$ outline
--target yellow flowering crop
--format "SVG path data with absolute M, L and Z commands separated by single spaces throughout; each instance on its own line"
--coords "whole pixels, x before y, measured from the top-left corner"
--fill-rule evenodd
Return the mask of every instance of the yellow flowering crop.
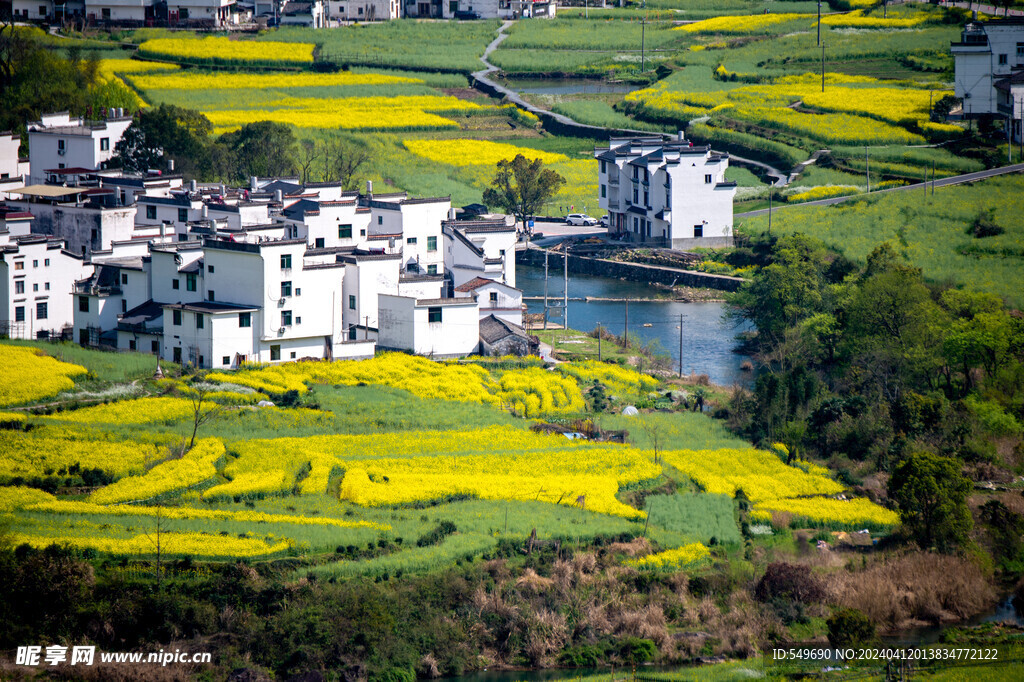
M 183 61 L 199 63 L 213 63 L 224 62 L 241 64 L 252 63 L 266 63 L 301 65 L 312 63 L 314 45 L 309 43 L 237 40 L 226 37 L 215 36 L 200 39 L 192 38 L 163 38 L 148 40 L 140 44 L 138 51 L 140 56 L 173 61 Z
M 74 386 L 72 378 L 87 374 L 87 369 L 78 365 L 61 362 L 31 347 L 0 344 L 0 407 L 32 402 L 55 395 L 62 391 L 69 390 Z
M 895 123 L 900 123 L 907 120 L 927 122 L 929 117 L 929 101 L 938 101 L 948 91 L 935 91 L 930 94 L 928 90 L 918 89 L 883 88 L 858 88 L 837 87 L 826 89 L 826 93 L 812 92 L 804 95 L 803 101 L 806 106 L 828 111 L 855 113 Z
M 912 28 L 928 22 L 931 17 L 926 13 L 917 13 L 902 17 L 887 18 L 872 16 L 865 16 L 863 8 L 846 14 L 833 14 L 822 18 L 820 23 L 833 27 L 862 28 Z
M 650 392 L 658 387 L 658 380 L 623 366 L 595 361 L 585 361 L 560 364 L 557 368 L 559 372 L 573 377 L 587 388 L 595 381 L 605 385 L 611 393 L 622 396 L 626 395 L 633 396 Z
M 777 455 L 766 451 L 753 449 L 694 450 L 671 451 L 663 453 L 664 460 L 695 481 L 707 492 L 733 496 L 741 488 L 749 499 L 756 502 L 801 496 L 837 493 L 843 491 L 843 486 L 821 473 L 808 473 L 796 467 L 787 466 Z
M 288 73 L 201 73 L 186 71 L 180 73 L 140 75 L 132 79 L 136 86 L 144 90 L 189 90 L 234 89 L 261 90 L 274 88 L 323 87 L 358 85 L 383 85 L 409 83 L 423 83 L 421 79 L 374 73 L 356 73 L 345 71 L 334 73 L 314 73 L 310 72 Z M 152 64 L 166 69 L 164 65 L 136 61 L 132 63 Z
M 832 144 L 845 144 L 850 145 L 869 142 L 873 144 L 921 144 L 925 142 L 924 138 L 903 128 L 862 116 L 838 113 L 826 114 L 809 114 L 782 107 L 736 107 L 727 115 L 731 118 L 749 121 L 765 127 L 787 131 L 817 139 Z
M 96 437 L 65 428 L 36 428 L 29 432 L 0 430 L 0 475 L 7 476 L 39 477 L 57 474 L 73 465 L 78 465 L 82 468 L 97 468 L 116 476 L 142 472 L 147 462 L 156 461 L 160 456 L 156 446 L 137 442 L 100 440 Z
M 773 511 L 787 512 L 818 522 L 855 526 L 860 525 L 893 526 L 899 523 L 899 514 L 880 506 L 865 498 L 857 498 L 849 500 L 841 500 L 819 497 L 775 499 L 757 503 L 756 509 L 768 512 Z
M 0 428 L 20 427 L 27 423 L 28 419 L 27 414 L 20 412 L 0 412 Z
M 164 422 L 164 423 L 175 422 L 194 416 L 194 408 L 191 401 L 183 398 L 165 397 L 145 397 L 137 399 L 121 401 L 54 414 L 47 418 L 55 421 L 88 424 L 100 422 L 122 424 L 142 424 Z
M 20 486 L 9 486 L 7 487 L 0 487 L 0 512 L 10 512 L 34 504 L 55 500 L 54 496 L 39 489 Z
M 776 14 L 767 14 L 732 16 L 721 16 L 682 25 L 674 29 L 689 33 L 750 33 L 759 32 L 774 25 L 799 19 L 804 19 L 813 16 L 809 14 L 787 13 L 778 13 Z
M 167 554 L 212 557 L 260 557 L 278 553 L 287 549 L 289 545 L 288 541 L 257 538 L 191 533 L 165 532 L 160 535 L 161 552 Z M 124 539 L 114 538 L 12 533 L 12 543 L 17 544 L 27 544 L 39 548 L 54 544 L 65 544 L 84 549 L 88 548 L 112 554 L 156 554 L 156 536 L 142 534 Z
M 522 147 L 506 143 L 482 140 L 460 139 L 458 140 L 406 140 L 403 145 L 412 153 L 436 162 L 457 166 L 474 165 L 495 166 L 499 161 L 512 159 L 520 153 L 530 161 L 539 159 L 546 164 L 568 161 L 568 157 L 560 154 Z
M 222 442 L 215 438 L 199 440 L 194 447 L 180 459 L 171 459 L 154 467 L 142 476 L 124 478 L 93 493 L 90 497 L 90 501 L 100 504 L 108 504 L 148 500 L 168 493 L 180 491 L 201 484 L 217 475 L 216 465 L 224 456 L 225 450 Z
M 638 559 L 625 561 L 626 564 L 637 568 L 646 569 L 684 568 L 709 558 L 710 552 L 702 543 L 693 543 L 682 547 L 649 555 Z
M 801 202 L 812 201 L 834 197 L 855 194 L 860 190 L 856 187 L 850 186 L 843 186 L 829 185 L 827 186 L 816 187 L 806 191 L 796 193 L 788 196 L 786 201 L 793 202 Z

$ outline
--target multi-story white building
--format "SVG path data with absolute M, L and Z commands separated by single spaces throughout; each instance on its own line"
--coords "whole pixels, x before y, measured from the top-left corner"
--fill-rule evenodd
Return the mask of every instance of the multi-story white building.
M 326 10 L 328 19 L 335 22 L 350 21 L 385 21 L 402 17 L 402 0 L 328 0 Z
M 406 0 L 405 15 L 411 17 L 449 19 L 476 16 L 483 19 L 555 18 L 556 12 L 556 0 Z
M 115 190 L 110 189 L 83 187 L 64 187 L 52 185 L 30 185 L 10 192 L 12 196 L 19 197 L 8 202 L 11 206 L 30 213 L 35 217 L 32 226 L 33 232 L 66 240 L 68 249 L 86 256 L 96 250 L 109 250 L 114 242 L 127 241 L 136 237 L 135 216 L 136 206 L 121 206 L 117 204 Z
M 609 233 L 624 235 L 633 241 L 652 243 L 675 249 L 728 246 L 732 244 L 733 206 L 736 184 L 725 179 L 729 156 L 712 150 L 707 146 L 695 146 L 684 140 L 681 132 L 677 140 L 668 142 L 660 138 L 612 138 L 608 147 L 594 149 L 599 163 L 599 205 L 609 213 Z
M 6 198 L 9 190 L 15 189 L 24 185 L 29 175 L 29 163 L 20 157 L 20 151 L 21 141 L 19 136 L 8 132 L 0 133 L 0 199 Z
M 481 277 L 500 281 L 515 288 L 515 277 L 514 256 L 517 237 L 515 225 L 504 218 L 456 221 L 452 215 L 442 225 L 445 242 L 445 268 L 455 288 L 467 282 Z
M 11 235 L 9 228 L 0 228 L 0 332 L 14 338 L 36 338 L 42 335 L 60 335 L 73 321 L 71 293 L 76 280 L 85 276 L 92 270 L 92 266 L 84 262 L 81 256 L 64 249 L 64 241 L 40 235 L 28 234 Z M 7 212 L 12 222 L 20 216 Z
M 29 141 L 30 183 L 45 183 L 48 173 L 61 169 L 76 168 L 95 171 L 105 167 L 107 162 L 113 157 L 116 145 L 133 120 L 131 116 L 125 116 L 122 110 L 118 109 L 105 121 L 86 121 L 80 117 L 72 117 L 66 112 L 43 115 L 40 121 L 27 124 Z
M 963 29 L 960 42 L 951 44 L 955 70 L 955 95 L 962 100 L 963 114 L 968 117 L 988 115 L 1002 116 L 1014 121 L 1012 128 L 1014 139 L 1019 140 L 1021 132 L 1021 105 L 1024 98 L 1024 82 L 1021 75 L 1024 71 L 1024 18 L 1009 18 L 995 21 L 969 23 Z

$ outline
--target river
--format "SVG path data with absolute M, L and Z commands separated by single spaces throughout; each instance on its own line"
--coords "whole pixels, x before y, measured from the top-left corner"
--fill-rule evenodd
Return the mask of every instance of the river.
M 753 328 L 747 324 L 725 319 L 726 304 L 719 302 L 692 303 L 668 301 L 664 302 L 629 302 L 629 332 L 638 336 L 645 344 L 656 341 L 663 353 L 672 356 L 674 367 L 678 367 L 680 334 L 679 319 L 682 314 L 682 368 L 685 373 L 707 374 L 713 383 L 724 386 L 749 385 L 753 373 L 741 370 L 741 364 L 748 358 L 735 352 L 737 334 Z M 610 332 L 621 336 L 625 321 L 626 303 L 619 301 L 569 301 L 569 328 L 585 331 L 593 330 L 600 323 Z M 569 298 L 647 298 L 652 296 L 651 288 L 639 283 L 569 273 Z M 519 265 L 516 273 L 518 286 L 526 297 L 544 295 L 544 269 Z M 560 303 L 563 291 L 563 274 L 561 269 L 551 268 L 547 294 Z M 527 301 L 528 312 L 543 313 L 543 301 Z M 550 321 L 560 324 L 562 319 L 549 315 Z

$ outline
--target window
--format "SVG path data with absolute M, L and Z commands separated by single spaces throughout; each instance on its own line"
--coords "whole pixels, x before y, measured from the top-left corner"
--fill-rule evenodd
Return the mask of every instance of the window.
M 208 292 L 207 299 L 210 301 L 215 301 L 215 291 L 213 290 L 209 290 Z
M 33 260 L 32 263 L 33 268 L 38 268 L 38 260 L 36 259 L 37 260 Z
M 172 289 L 174 290 L 178 290 L 179 288 L 179 280 L 176 278 L 172 280 Z
M 694 225 L 694 238 L 701 238 L 703 235 L 703 224 Z
M 101 15 L 104 20 L 109 20 L 111 17 L 111 12 L 110 8 L 102 8 Z M 176 349 L 177 351 L 177 358 L 176 362 L 180 362 L 180 349 Z
M 495 304 L 498 302 L 498 293 L 496 292 L 490 292 L 489 297 L 489 299 L 490 303 Z
M 300 325 L 302 320 L 301 316 L 297 316 L 296 318 L 295 316 L 295 323 L 296 325 Z
M 437 265 L 435 264 L 430 264 L 432 265 L 428 265 L 427 272 L 428 275 L 437 275 Z
M 383 223 L 383 218 L 382 216 L 378 216 L 377 220 L 377 224 L 380 225 L 384 224 Z
M 100 138 L 100 151 L 109 151 L 110 147 L 110 140 L 109 136 L 104 138 Z
M 39 15 L 45 17 L 46 15 L 46 6 L 39 6 Z
M 25 294 L 25 283 L 23 280 L 15 281 L 15 294 Z
M 361 229 L 360 231 L 360 235 L 361 237 L 365 237 L 366 235 L 366 229 Z
M 644 194 L 644 206 L 650 206 L 650 202 L 649 191 L 645 190 L 643 194 Z
M 290 254 L 284 254 L 280 256 L 280 266 L 282 270 L 290 270 L 292 266 L 292 259 Z
M 127 302 L 126 300 L 122 298 L 121 301 L 121 312 L 126 314 L 127 310 Z
M 283 281 L 280 286 L 281 290 L 281 297 L 288 297 L 292 295 L 292 281 Z
M 79 305 L 79 311 L 87 313 L 89 312 L 89 298 L 86 296 L 80 296 L 78 301 Z
M 639 167 L 633 165 L 632 170 L 632 175 L 633 179 L 638 179 L 639 177 Z
M 215 266 L 213 265 L 208 265 L 207 268 L 208 273 L 213 274 L 215 271 Z
M 244 313 L 239 313 L 238 318 L 238 326 L 241 328 L 247 328 L 251 327 L 251 312 L 246 312 Z
M 600 161 L 600 173 L 603 173 L 602 174 L 607 172 L 606 167 L 606 162 L 604 161 Z
M 296 287 L 294 296 L 300 296 L 301 294 L 301 288 L 297 288 Z
M 205 326 L 205 315 L 196 312 L 195 317 L 195 325 L 197 329 L 203 329 Z
M 438 323 L 442 322 L 442 307 L 429 307 L 428 310 L 428 323 Z
M 15 322 L 24 322 L 25 318 L 25 310 L 24 306 L 16 306 L 15 309 Z
M 128 277 L 126 273 L 122 273 L 121 276 L 121 284 L 123 285 L 127 285 L 128 283 Z
M 136 341 L 134 340 L 129 340 L 129 350 L 134 351 L 137 349 L 136 346 Z
M 230 356 L 223 356 L 222 359 L 222 365 L 226 366 L 230 365 Z
M 417 238 L 413 237 L 409 237 L 411 238 L 407 238 L 407 244 L 413 245 L 417 244 Z
M 296 357 L 296 351 L 291 351 L 290 354 L 290 359 L 295 359 Z
M 271 361 L 279 361 L 281 357 L 281 349 L 280 345 L 272 345 L 270 349 L 270 357 Z
M 44 259 L 44 267 L 49 267 L 50 263 L 50 259 L 48 258 L 46 259 Z
M 155 220 L 157 217 L 157 210 L 155 205 L 146 205 L 146 218 L 149 220 Z
M 151 341 L 151 352 L 155 354 L 159 352 L 159 345 L 158 341 L 153 340 L 155 341 Z
M 58 154 L 63 155 L 66 151 L 66 141 L 63 139 L 58 139 L 58 143 L 57 146 L 58 150 Z M 63 168 L 63 164 L 59 167 Z
M 325 238 L 316 238 L 315 241 L 315 248 L 320 249 L 324 248 L 325 246 Z
M 181 364 L 182 360 L 182 349 L 179 347 L 175 347 L 173 350 L 173 362 L 178 363 L 176 364 Z
M 281 311 L 281 325 L 286 327 L 292 325 L 292 311 L 288 310 Z
M 17 261 L 16 260 L 14 269 L 17 270 L 23 270 L 24 268 L 24 262 L 22 261 Z
M 188 222 L 188 209 L 184 208 L 179 208 L 177 213 L 178 217 L 178 222 Z
M 704 179 L 705 184 L 711 184 L 712 182 L 712 177 L 714 177 L 710 174 L 705 174 Z
M 44 289 L 45 291 L 49 291 L 50 289 L 50 284 L 51 283 L 48 282 L 44 283 Z
M 349 295 L 349 309 L 352 310 L 356 310 L 356 296 L 354 295 Z
M 634 204 L 638 203 L 638 188 L 634 186 L 633 190 L 633 194 L 632 201 Z
M 999 54 L 998 57 L 998 64 L 1001 65 L 1006 65 L 1008 62 L 1008 55 L 1006 54 Z
M 338 239 L 348 239 L 352 237 L 352 224 L 346 224 L 344 225 L 338 225 Z
M 33 283 L 33 292 L 38 292 L 39 290 L 39 284 L 37 283 Z
M 192 273 L 186 273 L 186 290 L 194 293 L 197 289 L 197 281 L 196 274 Z
M 182 316 L 180 310 L 172 310 L 172 324 L 178 326 L 182 325 Z
M 600 187 L 601 197 L 602 198 L 607 198 L 607 190 L 606 186 L 602 184 Z
M 427 252 L 437 252 L 437 236 L 428 236 L 427 239 Z

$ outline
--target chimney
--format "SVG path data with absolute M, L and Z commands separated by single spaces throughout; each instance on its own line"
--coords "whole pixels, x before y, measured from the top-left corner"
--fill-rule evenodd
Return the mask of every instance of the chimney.
M 278 203 L 283 204 L 283 190 L 279 189 L 275 191 L 275 201 Z
M 448 220 L 451 221 L 455 221 L 456 219 L 456 210 L 454 207 L 450 207 L 448 211 Z
M 174 172 L 175 168 L 175 163 L 173 157 L 172 159 L 168 159 L 168 171 L 172 173 Z
M 259 190 L 258 177 L 256 176 L 250 176 L 250 191 L 255 192 Z
M 194 193 L 198 191 L 198 188 L 197 181 L 194 179 L 190 181 L 190 190 L 193 194 Z
M 166 228 L 167 226 L 166 221 L 162 221 L 160 225 L 160 240 L 162 244 L 165 240 L 166 236 Z
M 203 220 L 207 220 L 209 216 L 208 215 L 208 205 L 204 203 L 201 210 L 201 215 Z
M 679 130 L 677 134 L 677 139 L 680 143 L 685 141 L 685 137 L 684 132 L 683 130 Z
M 372 200 L 373 190 L 373 185 L 371 180 L 366 180 L 366 193 L 368 199 Z
M 227 196 L 226 187 L 223 183 L 220 186 L 220 194 L 223 199 Z

